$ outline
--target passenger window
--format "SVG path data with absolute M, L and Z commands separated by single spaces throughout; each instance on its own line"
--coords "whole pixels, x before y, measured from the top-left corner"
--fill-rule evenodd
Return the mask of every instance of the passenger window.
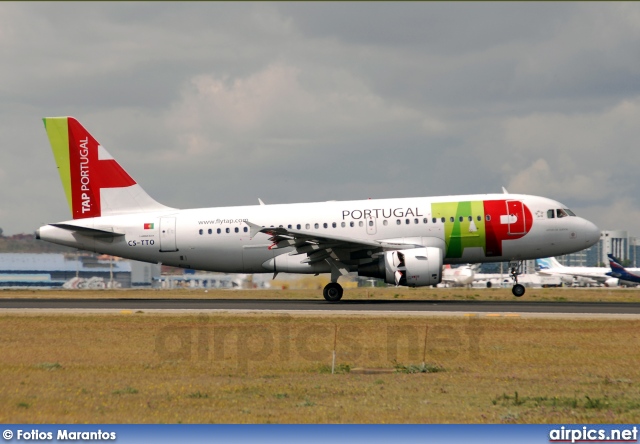
M 310 229 L 310 224 L 307 223 L 305 226 L 305 229 Z
M 288 229 L 291 229 L 292 227 L 291 223 L 290 225 L 289 223 L 287 226 Z
M 442 217 L 441 220 L 442 223 L 445 223 L 445 217 Z
M 435 223 L 437 222 L 437 220 L 434 216 L 434 218 L 432 218 L 432 222 Z
M 459 218 L 459 222 L 463 222 L 464 218 L 465 217 L 461 216 Z
M 424 218 L 423 221 L 424 224 L 427 224 L 428 223 L 428 219 L 426 218 Z
M 217 234 L 220 234 L 221 233 L 221 229 L 219 227 L 217 230 Z
M 201 235 L 203 234 L 203 230 L 201 228 L 199 231 L 200 236 Z
M 355 222 L 351 221 L 349 225 L 351 226 L 349 227 L 355 227 Z
M 386 226 L 388 225 L 388 220 L 384 219 L 386 220 L 383 220 L 383 225 Z
M 300 230 L 301 229 L 301 225 L 299 224 L 297 224 L 296 227 L 296 229 Z
M 363 221 L 359 221 L 359 227 L 363 227 L 364 225 Z
M 482 218 L 479 214 L 477 217 L 478 222 L 479 221 L 483 220 L 482 219 Z
M 346 223 L 345 222 L 341 222 L 341 226 L 342 228 L 346 227 Z
M 368 224 L 370 227 L 374 226 L 374 223 L 371 219 L 369 222 L 368 220 Z
M 243 232 L 246 232 L 244 233 L 248 232 L 248 228 L 246 227 L 244 227 L 243 230 Z
M 212 229 L 208 229 L 208 234 L 212 234 L 213 230 Z
M 454 220 L 454 217 L 450 217 L 450 222 L 454 222 L 455 218 Z
M 226 228 L 225 231 L 226 233 L 230 233 L 230 228 Z
M 328 224 L 327 223 L 323 223 L 323 226 L 325 229 L 328 228 Z
M 315 229 L 319 229 L 319 224 L 317 223 L 315 223 L 314 226 Z
M 419 221 L 416 217 L 416 219 L 414 219 L 414 223 L 417 224 L 419 223 Z
M 485 217 L 486 221 L 491 221 L 491 217 L 490 215 L 486 215 Z
M 237 227 L 235 227 L 234 231 L 235 233 L 239 233 L 239 228 Z
M 405 222 L 406 224 L 410 224 L 410 219 L 406 219 Z
M 333 229 L 334 228 L 338 227 L 337 226 L 337 225 L 334 221 L 332 224 Z
M 472 218 L 473 220 L 472 216 L 468 216 L 468 221 L 471 222 L 472 222 Z
M 396 223 L 397 225 L 401 225 L 401 220 L 399 219 L 397 219 Z

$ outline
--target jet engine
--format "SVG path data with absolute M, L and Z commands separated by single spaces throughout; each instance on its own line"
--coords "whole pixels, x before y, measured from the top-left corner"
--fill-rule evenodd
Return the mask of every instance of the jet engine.
M 435 285 L 440 283 L 443 261 L 443 254 L 441 248 L 431 247 L 420 248 L 404 250 L 388 251 L 379 257 L 377 261 L 358 266 L 358 275 L 363 276 L 383 279 L 387 283 L 396 285 L 413 287 Z
M 615 278 L 609 278 L 604 282 L 604 286 L 607 287 L 618 287 L 619 285 L 619 279 Z

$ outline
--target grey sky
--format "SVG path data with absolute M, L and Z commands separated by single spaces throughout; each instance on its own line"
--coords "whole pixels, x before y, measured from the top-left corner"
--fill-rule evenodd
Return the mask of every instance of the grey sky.
M 362 3 L 202 3 L 0 3 L 0 154 L 0 225 L 7 234 L 34 231 L 39 225 L 71 218 L 41 120 L 45 116 L 74 115 L 156 200 L 180 208 L 257 204 L 258 196 L 268 203 L 500 192 L 502 185 L 514 192 L 554 197 L 605 229 L 623 229 L 640 236 L 640 151 L 636 146 L 640 131 L 640 3 L 616 3 L 466 3 Z

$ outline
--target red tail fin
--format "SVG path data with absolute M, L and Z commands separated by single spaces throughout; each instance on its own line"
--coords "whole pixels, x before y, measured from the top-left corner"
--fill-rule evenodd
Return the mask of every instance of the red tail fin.
M 45 125 L 52 147 L 61 178 L 74 219 L 78 219 L 131 212 L 148 211 L 166 208 L 148 196 L 136 182 L 78 121 L 72 117 L 44 118 Z

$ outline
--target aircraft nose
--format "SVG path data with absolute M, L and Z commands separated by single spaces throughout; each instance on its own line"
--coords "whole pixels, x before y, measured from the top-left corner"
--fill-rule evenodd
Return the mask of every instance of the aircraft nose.
M 585 241 L 587 242 L 589 247 L 595 244 L 599 241 L 601 232 L 597 226 L 591 222 L 587 220 L 583 219 L 583 224 L 582 230 Z

